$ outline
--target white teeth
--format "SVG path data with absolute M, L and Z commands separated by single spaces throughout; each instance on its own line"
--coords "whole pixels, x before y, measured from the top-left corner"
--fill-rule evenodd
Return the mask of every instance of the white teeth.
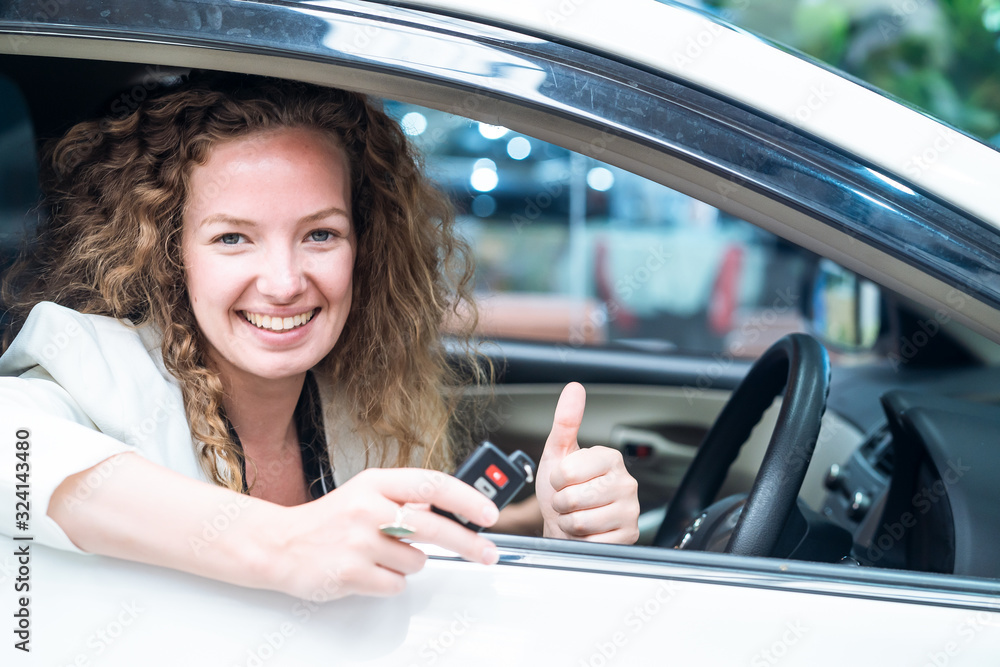
M 272 317 L 268 315 L 262 315 L 242 310 L 242 314 L 247 321 L 260 328 L 275 331 L 281 331 L 291 329 L 305 324 L 311 320 L 317 310 L 313 310 L 290 317 Z

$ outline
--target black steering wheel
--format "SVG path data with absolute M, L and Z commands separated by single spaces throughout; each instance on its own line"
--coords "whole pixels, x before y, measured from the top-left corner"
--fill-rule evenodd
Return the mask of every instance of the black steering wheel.
M 727 513 L 736 522 L 724 551 L 728 553 L 755 556 L 768 556 L 772 554 L 798 496 L 817 440 L 829 390 L 830 366 L 826 349 L 810 335 L 796 333 L 785 336 L 770 347 L 754 364 L 734 392 L 700 446 L 673 499 L 653 544 L 664 547 L 683 546 L 710 514 Z M 760 468 L 745 503 L 725 499 L 710 508 L 724 481 L 728 470 L 764 412 L 784 389 L 785 393 L 776 424 Z M 735 513 L 741 503 L 743 511 Z

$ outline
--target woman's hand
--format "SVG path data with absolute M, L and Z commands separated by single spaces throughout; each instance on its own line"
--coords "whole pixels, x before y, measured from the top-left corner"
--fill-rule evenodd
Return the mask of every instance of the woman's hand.
M 491 564 L 497 562 L 497 550 L 492 542 L 452 520 L 430 511 L 430 504 L 461 515 L 483 526 L 492 526 L 498 518 L 497 506 L 472 487 L 444 473 L 419 469 L 370 469 L 362 472 L 328 495 L 307 504 L 282 509 L 282 529 L 274 533 L 280 541 L 269 551 L 279 555 L 270 566 L 268 575 L 279 589 L 298 597 L 332 599 L 351 594 L 394 595 L 405 588 L 405 576 L 420 571 L 427 557 L 420 549 L 380 531 L 380 527 L 398 522 L 414 529 L 407 539 L 436 545 L 457 553 L 469 561 Z
M 622 456 L 617 450 L 598 446 L 581 449 L 577 441 L 577 436 L 583 416 L 586 399 L 585 389 L 579 383 L 570 383 L 563 390 L 555 411 L 552 430 L 546 442 L 538 468 L 536 491 L 544 523 L 543 534 L 547 537 L 581 539 L 601 542 L 631 544 L 637 541 L 639 508 L 636 480 L 626 470 Z
M 380 526 L 400 522 L 414 529 L 411 539 L 448 549 L 473 562 L 496 563 L 497 551 L 492 542 L 452 520 L 429 511 L 429 504 L 463 515 L 482 526 L 492 526 L 499 516 L 495 505 L 474 488 L 444 473 L 418 469 L 373 469 L 362 472 L 326 496 L 304 505 L 286 507 L 187 477 L 132 453 L 123 453 L 65 479 L 52 495 L 47 514 L 81 550 L 171 568 L 242 586 L 275 590 L 319 603 L 351 594 L 392 595 L 405 587 L 405 576 L 421 569 L 427 557 L 422 551 L 380 531 Z M 398 516 L 402 505 L 414 503 Z

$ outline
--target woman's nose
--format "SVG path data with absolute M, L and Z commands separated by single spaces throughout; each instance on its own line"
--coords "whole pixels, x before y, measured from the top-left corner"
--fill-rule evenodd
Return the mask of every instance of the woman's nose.
M 291 251 L 275 251 L 269 252 L 259 268 L 258 289 L 261 294 L 277 302 L 288 302 L 293 300 L 299 295 L 303 293 L 306 287 L 306 268 L 303 264 L 301 258 Z

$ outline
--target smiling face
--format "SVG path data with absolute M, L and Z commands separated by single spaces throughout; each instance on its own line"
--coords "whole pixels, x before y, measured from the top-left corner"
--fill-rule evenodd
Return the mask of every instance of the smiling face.
M 209 345 L 208 353 L 225 379 L 248 381 L 299 378 L 331 351 L 343 328 L 351 306 L 352 276 L 356 245 L 351 215 L 349 167 L 341 149 L 317 131 L 297 128 L 270 131 L 215 145 L 205 164 L 195 166 L 190 173 L 187 205 L 183 214 L 182 244 L 188 293 L 196 320 Z

